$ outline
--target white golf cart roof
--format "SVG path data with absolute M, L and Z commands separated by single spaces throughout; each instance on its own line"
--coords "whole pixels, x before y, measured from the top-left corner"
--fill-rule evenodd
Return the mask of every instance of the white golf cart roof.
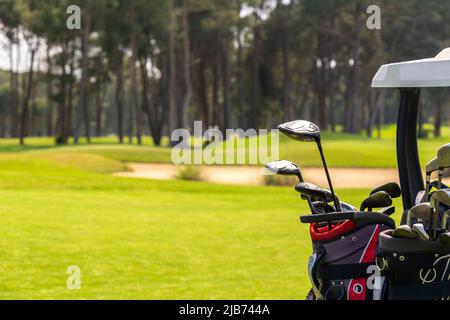
M 372 87 L 377 88 L 383 88 L 434 87 L 450 87 L 450 47 L 442 51 L 434 58 L 410 61 L 383 65 L 378 71 L 372 81 Z

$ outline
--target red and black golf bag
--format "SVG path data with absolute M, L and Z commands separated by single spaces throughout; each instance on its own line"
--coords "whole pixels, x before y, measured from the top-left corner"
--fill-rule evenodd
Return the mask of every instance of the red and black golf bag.
M 376 275 L 376 256 L 380 233 L 389 229 L 395 228 L 395 222 L 385 214 L 368 212 L 344 212 L 337 213 L 310 215 L 301 217 L 302 223 L 310 223 L 310 233 L 313 245 L 313 252 L 309 260 L 308 269 L 309 275 L 313 288 L 307 298 L 321 300 L 369 300 L 382 298 L 381 287 L 376 288 L 369 285 L 370 277 Z

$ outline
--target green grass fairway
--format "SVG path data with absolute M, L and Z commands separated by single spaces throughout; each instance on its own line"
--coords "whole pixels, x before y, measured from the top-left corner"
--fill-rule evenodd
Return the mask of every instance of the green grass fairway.
M 0 154 L 0 271 L 0 299 L 303 299 L 310 286 L 306 269 L 310 246 L 307 227 L 300 224 L 298 216 L 307 209 L 291 188 L 222 186 L 180 181 L 166 182 L 117 178 L 104 174 L 122 168 L 122 164 L 113 160 L 87 153 L 26 153 Z M 67 269 L 70 265 L 79 265 L 82 273 L 81 291 L 66 289 Z M 367 191 L 345 190 L 340 193 L 342 198 L 353 203 L 359 203 Z
M 18 152 L 34 154 L 80 152 L 102 156 L 114 160 L 125 162 L 171 163 L 171 149 L 166 147 L 155 147 L 149 137 L 144 137 L 144 145 L 129 144 L 119 145 L 115 137 L 94 138 L 91 145 L 87 145 L 82 140 L 80 146 L 75 147 L 72 145 L 55 147 L 53 139 L 47 138 L 27 138 L 25 146 L 17 146 L 17 139 L 0 139 L 0 152 L 11 153 Z M 322 139 L 326 156 L 330 167 L 393 168 L 397 166 L 396 158 L 395 133 L 396 127 L 392 125 L 383 128 L 382 139 L 369 139 L 362 135 L 352 135 L 340 133 L 324 133 Z M 302 143 L 291 140 L 281 135 L 280 146 L 280 159 L 287 159 L 295 161 L 304 167 L 321 167 L 321 162 L 317 149 L 313 143 Z M 419 140 L 419 146 L 420 158 L 423 165 L 436 156 L 437 151 L 441 145 L 448 143 L 450 134 L 450 127 L 443 127 L 442 132 L 442 138 L 436 139 L 432 138 Z M 252 144 L 247 140 L 247 153 Z M 168 143 L 166 138 L 163 143 Z

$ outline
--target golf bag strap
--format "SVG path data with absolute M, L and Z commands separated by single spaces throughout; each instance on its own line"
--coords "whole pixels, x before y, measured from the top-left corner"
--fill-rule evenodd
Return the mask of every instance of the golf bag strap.
M 369 276 L 368 271 L 369 266 L 374 265 L 369 263 L 361 263 L 359 264 L 351 264 L 329 265 L 322 265 L 318 266 L 317 271 L 317 276 L 319 279 L 330 280 L 341 280 L 361 278 L 366 278 Z
M 430 300 L 442 298 L 450 297 L 450 285 L 448 281 L 446 282 L 441 282 L 428 284 L 407 286 L 395 287 L 389 287 L 389 300 Z

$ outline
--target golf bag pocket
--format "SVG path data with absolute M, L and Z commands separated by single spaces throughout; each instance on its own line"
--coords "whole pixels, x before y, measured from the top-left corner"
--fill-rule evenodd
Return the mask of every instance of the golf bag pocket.
M 423 300 L 446 299 L 450 296 L 450 246 L 437 241 L 417 239 L 398 238 L 392 237 L 392 230 L 380 233 L 379 250 L 377 257 L 377 264 L 382 274 L 387 278 L 385 289 L 383 293 L 384 299 L 393 300 Z
M 325 225 L 317 223 L 310 223 L 310 233 L 313 245 L 313 252 L 308 265 L 308 271 L 316 299 L 325 300 L 371 300 L 376 295 L 368 281 L 372 274 L 370 269 L 376 269 L 375 263 L 379 234 L 393 227 L 394 223 L 389 217 L 378 213 L 356 212 L 353 219 L 337 222 L 331 222 Z

